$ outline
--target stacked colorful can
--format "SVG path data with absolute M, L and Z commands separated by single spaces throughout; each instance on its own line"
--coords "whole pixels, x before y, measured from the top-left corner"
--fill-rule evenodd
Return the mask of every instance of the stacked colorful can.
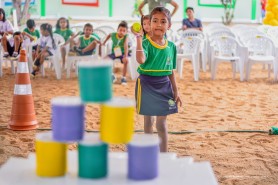
M 67 143 L 78 142 L 78 176 L 81 178 L 98 179 L 107 177 L 109 172 L 108 165 L 108 144 L 128 144 L 128 171 L 127 178 L 135 180 L 148 180 L 158 177 L 158 163 L 159 143 L 157 137 L 149 135 L 137 135 L 133 138 L 134 130 L 134 111 L 135 104 L 134 100 L 123 97 L 112 97 L 112 63 L 95 61 L 97 62 L 80 62 L 78 66 L 79 68 L 79 81 L 80 97 L 70 97 L 66 96 L 53 98 L 51 102 L 52 108 L 52 133 L 42 133 L 38 134 L 36 143 L 37 157 L 37 176 L 52 177 L 65 175 L 67 167 L 66 160 L 67 159 L 66 152 Z M 99 103 L 101 106 L 100 134 L 93 133 L 84 135 L 85 121 L 85 105 L 89 103 Z M 48 154 L 47 150 L 52 152 Z

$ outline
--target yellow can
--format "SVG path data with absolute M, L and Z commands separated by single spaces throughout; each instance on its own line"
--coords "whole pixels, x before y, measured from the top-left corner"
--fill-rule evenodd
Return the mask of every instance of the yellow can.
M 121 97 L 115 97 L 110 101 L 106 103 L 101 106 L 101 113 L 100 132 L 101 140 L 108 143 L 113 144 L 125 144 L 129 142 L 132 138 L 134 131 L 134 120 L 135 102 L 132 100 L 127 98 Z
M 67 170 L 67 144 L 55 142 L 52 138 L 52 132 L 43 132 L 45 133 L 41 133 L 37 134 L 36 139 L 36 172 L 38 176 L 45 177 L 51 177 L 64 176 Z

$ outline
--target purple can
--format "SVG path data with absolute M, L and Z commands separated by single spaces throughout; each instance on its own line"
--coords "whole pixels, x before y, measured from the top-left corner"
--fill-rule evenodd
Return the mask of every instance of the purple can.
M 159 160 L 159 140 L 157 136 L 155 135 L 145 134 L 141 134 L 139 135 L 134 135 L 133 139 L 132 140 L 128 145 L 128 178 L 132 180 L 150 180 L 155 178 L 158 176 Z
M 85 107 L 83 103 L 82 105 L 81 99 L 78 97 L 64 96 L 60 97 L 56 97 L 51 100 L 52 110 L 52 121 L 53 139 L 60 142 L 74 142 L 79 141 L 83 139 L 85 122 Z

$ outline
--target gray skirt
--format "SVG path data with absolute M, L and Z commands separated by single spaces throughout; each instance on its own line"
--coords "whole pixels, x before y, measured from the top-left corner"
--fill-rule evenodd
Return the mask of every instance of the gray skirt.
M 176 104 L 174 100 L 172 85 L 170 80 L 168 76 L 156 76 L 140 75 L 137 80 L 135 90 L 136 106 L 138 114 L 142 115 L 153 116 L 165 116 L 171 114 L 177 113 L 178 109 Z

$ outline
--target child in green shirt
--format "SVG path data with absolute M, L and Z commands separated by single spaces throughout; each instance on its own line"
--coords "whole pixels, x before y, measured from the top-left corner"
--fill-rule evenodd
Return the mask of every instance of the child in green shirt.
M 112 43 L 112 53 L 109 55 L 108 55 L 112 60 L 119 59 L 120 59 L 124 66 L 123 69 L 123 73 L 121 81 L 122 86 L 127 84 L 126 77 L 128 60 L 128 56 L 130 56 L 130 54 L 128 48 L 128 33 L 127 35 L 128 30 L 128 26 L 126 22 L 124 21 L 122 21 L 118 26 L 117 32 L 109 34 L 103 43 L 104 46 L 111 37 Z M 112 78 L 113 84 L 116 80 L 116 78 L 114 74 L 112 74 Z
M 137 109 L 138 114 L 144 115 L 144 132 L 149 134 L 153 133 L 154 116 L 156 116 L 156 127 L 161 140 L 160 147 L 161 152 L 168 152 L 167 117 L 167 116 L 178 112 L 178 104 L 182 105 L 175 79 L 175 74 L 172 70 L 176 68 L 176 46 L 171 42 L 164 38 L 166 32 L 171 26 L 171 17 L 168 9 L 161 7 L 155 7 L 150 15 L 151 25 L 151 34 L 146 36 L 145 40 L 142 39 L 143 35 L 143 30 L 139 33 L 132 31 L 136 36 L 137 40 L 136 55 L 136 61 L 140 64 L 137 71 L 140 75 L 137 80 L 136 84 L 135 93 Z
M 83 31 L 84 35 L 80 35 L 78 41 L 73 48 L 74 48 L 73 50 L 77 52 L 80 56 L 92 55 L 94 53 L 95 49 L 97 46 L 97 44 L 100 44 L 99 40 L 95 39 L 96 38 L 92 35 L 93 31 L 93 27 L 92 24 L 88 23 L 84 25 Z M 72 40 L 80 34 L 78 32 L 72 39 Z
M 65 42 L 65 44 L 61 46 L 61 52 L 62 56 L 63 68 L 65 67 L 65 59 L 67 51 L 67 44 L 71 43 L 70 42 L 70 37 L 73 37 L 74 35 L 74 33 L 69 29 L 70 25 L 69 24 L 69 20 L 64 17 L 60 17 L 62 18 L 59 18 L 56 24 L 56 30 L 53 32 L 60 35 L 64 38 Z M 70 48 L 69 46 L 68 48 Z
M 40 33 L 36 28 L 35 30 L 36 26 L 35 21 L 32 19 L 28 19 L 30 20 L 27 20 L 26 24 L 27 28 L 24 29 L 22 33 L 22 35 L 27 37 L 31 40 L 30 41 L 35 43 L 32 49 L 32 57 L 34 61 L 35 58 L 35 54 L 37 47 L 37 41 L 40 37 Z

